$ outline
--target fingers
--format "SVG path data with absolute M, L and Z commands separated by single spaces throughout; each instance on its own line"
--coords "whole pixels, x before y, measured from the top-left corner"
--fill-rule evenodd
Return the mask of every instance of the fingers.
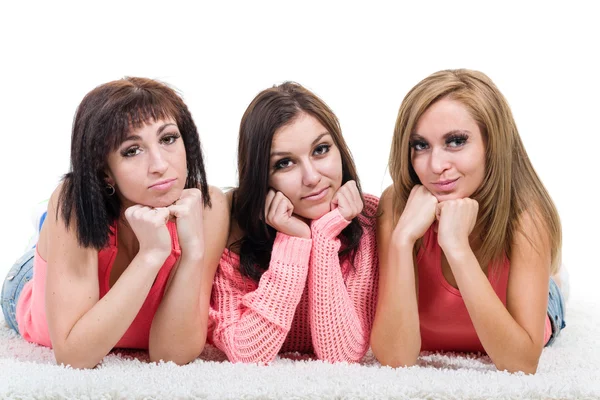
M 156 208 L 152 208 L 145 206 L 138 205 L 134 205 L 125 210 L 124 214 L 128 222 L 131 224 L 135 223 L 137 221 L 144 221 L 152 223 L 156 226 L 163 224 L 169 219 L 170 213 L 169 209 L 165 207 Z
M 361 212 L 364 206 L 361 196 L 355 181 L 352 180 L 347 182 L 337 190 L 332 199 L 330 207 L 333 210 L 339 208 L 341 215 L 347 220 L 351 220 Z
M 272 189 L 267 196 L 265 217 L 266 219 L 266 223 L 274 227 L 278 226 L 278 224 L 282 222 L 281 218 L 285 216 L 290 217 L 293 211 L 293 206 L 290 200 L 281 192 L 274 192 Z M 271 197 L 271 192 L 273 193 Z

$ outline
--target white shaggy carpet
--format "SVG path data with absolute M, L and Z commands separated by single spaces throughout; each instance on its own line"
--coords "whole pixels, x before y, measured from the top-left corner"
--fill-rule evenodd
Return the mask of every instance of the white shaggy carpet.
M 329 364 L 294 355 L 278 359 L 268 366 L 233 364 L 225 361 L 223 354 L 212 347 L 207 347 L 199 359 L 188 365 L 179 367 L 172 363 L 149 363 L 144 352 L 117 351 L 107 356 L 101 365 L 92 370 L 78 370 L 55 365 L 51 350 L 26 342 L 10 330 L 0 316 L 0 398 L 30 399 L 35 398 L 106 399 L 202 398 L 211 399 L 348 398 L 507 399 L 600 399 L 600 310 L 597 304 L 571 299 L 567 311 L 567 327 L 553 346 L 543 351 L 537 375 L 512 374 L 497 371 L 487 357 L 432 354 L 421 354 L 419 367 L 393 369 L 380 366 L 369 354 L 361 365 Z

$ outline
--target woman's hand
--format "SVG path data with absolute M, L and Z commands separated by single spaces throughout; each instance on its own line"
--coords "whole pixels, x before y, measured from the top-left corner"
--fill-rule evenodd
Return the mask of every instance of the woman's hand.
M 270 189 L 266 197 L 265 208 L 265 222 L 279 232 L 292 236 L 304 238 L 311 238 L 311 231 L 309 225 L 293 214 L 294 207 L 290 200 L 281 192 Z
M 418 239 L 422 237 L 434 221 L 436 217 L 436 208 L 438 204 L 436 197 L 431 194 L 423 185 L 415 185 L 412 189 L 403 212 L 398 221 L 394 230 L 392 240 L 401 243 L 414 244 Z
M 166 224 L 170 214 L 168 208 L 152 208 L 140 205 L 135 205 L 126 209 L 124 214 L 127 221 L 138 239 L 140 248 L 139 253 L 149 256 L 158 263 L 162 265 L 171 251 L 171 238 Z
M 350 180 L 338 189 L 331 200 L 331 210 L 338 209 L 341 215 L 348 221 L 352 221 L 362 210 L 364 205 L 356 184 L 355 180 Z
M 175 219 L 179 243 L 182 251 L 187 256 L 195 255 L 201 258 L 204 254 L 203 217 L 204 206 L 201 191 L 195 187 L 191 189 L 184 189 L 179 200 L 167 208 L 170 214 L 170 217 Z
M 470 249 L 469 237 L 476 223 L 478 212 L 478 202 L 467 197 L 462 199 L 450 200 L 439 203 L 436 210 L 436 217 L 439 221 L 438 226 L 438 242 L 444 253 L 448 254 L 455 251 Z

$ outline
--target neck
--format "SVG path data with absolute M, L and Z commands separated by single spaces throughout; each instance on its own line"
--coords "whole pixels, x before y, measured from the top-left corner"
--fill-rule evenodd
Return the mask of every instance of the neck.
M 129 258 L 133 259 L 139 251 L 139 242 L 136 236 L 131 227 L 127 221 L 123 213 L 119 218 L 117 222 L 117 242 L 119 250 L 123 251 L 127 254 Z

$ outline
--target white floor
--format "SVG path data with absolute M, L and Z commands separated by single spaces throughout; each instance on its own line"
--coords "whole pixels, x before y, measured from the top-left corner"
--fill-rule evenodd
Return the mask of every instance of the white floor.
M 267 366 L 232 364 L 224 360 L 223 354 L 211 347 L 207 348 L 199 359 L 189 365 L 180 367 L 171 363 L 153 364 L 147 362 L 144 353 L 127 352 L 109 354 L 100 366 L 93 370 L 75 370 L 55 365 L 51 350 L 27 343 L 8 328 L 4 321 L 0 319 L 0 398 L 146 398 L 343 398 L 348 398 L 513 399 L 600 399 L 600 303 L 575 298 L 570 301 L 567 311 L 568 325 L 554 345 L 544 350 L 537 375 L 499 373 L 486 357 L 447 355 L 421 355 L 420 366 L 401 369 L 383 368 L 368 355 L 361 365 L 329 364 L 314 360 L 281 358 Z

